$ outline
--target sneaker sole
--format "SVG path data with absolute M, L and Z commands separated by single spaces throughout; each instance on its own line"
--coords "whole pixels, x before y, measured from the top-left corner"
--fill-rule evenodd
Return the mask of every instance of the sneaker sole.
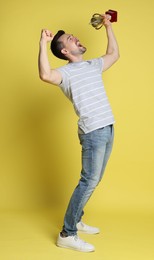
M 57 243 L 56 245 L 59 247 L 73 250 L 81 252 L 88 252 L 86 253 L 90 252 L 94 252 L 95 250 L 96 249 L 90 250 L 91 249 L 87 250 L 77 249 L 78 248 L 71 247 Z

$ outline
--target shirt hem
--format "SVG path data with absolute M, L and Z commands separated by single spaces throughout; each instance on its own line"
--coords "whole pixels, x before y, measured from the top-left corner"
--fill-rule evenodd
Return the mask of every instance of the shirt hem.
M 115 121 L 112 122 L 101 126 L 100 126 L 93 129 L 89 131 L 86 131 L 86 132 L 78 126 L 78 134 L 87 134 L 98 129 L 111 125 L 115 124 Z

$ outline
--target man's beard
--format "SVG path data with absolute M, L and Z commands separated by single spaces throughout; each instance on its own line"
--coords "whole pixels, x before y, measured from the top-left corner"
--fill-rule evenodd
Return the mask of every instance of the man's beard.
M 81 54 L 84 54 L 86 51 L 87 50 L 86 47 L 83 46 L 79 49 L 81 50 Z
M 87 48 L 83 46 L 78 49 L 79 50 L 71 51 L 72 56 L 73 55 L 80 54 L 84 54 L 86 52 Z

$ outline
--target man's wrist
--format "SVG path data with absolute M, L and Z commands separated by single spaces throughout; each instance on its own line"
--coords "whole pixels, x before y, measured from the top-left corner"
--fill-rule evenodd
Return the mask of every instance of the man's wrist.
M 104 25 L 106 29 L 112 29 L 112 24 L 110 23 L 105 25 Z
M 106 28 L 106 31 L 107 35 L 111 33 L 112 31 L 113 33 L 112 25 L 107 25 L 109 26 L 106 26 L 105 30 Z
M 39 43 L 41 44 L 39 45 L 46 45 L 47 43 L 47 41 L 43 38 L 41 38 Z

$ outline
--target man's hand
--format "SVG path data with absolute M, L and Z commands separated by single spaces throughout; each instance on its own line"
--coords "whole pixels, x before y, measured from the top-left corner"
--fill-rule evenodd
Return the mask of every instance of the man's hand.
M 105 27 L 111 26 L 111 21 L 110 23 L 111 17 L 109 14 L 102 14 L 103 20 L 103 22 L 102 22 Z
M 52 41 L 54 37 L 53 33 L 49 30 L 47 29 L 43 29 L 41 32 L 41 39 L 39 40 L 44 40 L 46 42 L 51 42 Z

